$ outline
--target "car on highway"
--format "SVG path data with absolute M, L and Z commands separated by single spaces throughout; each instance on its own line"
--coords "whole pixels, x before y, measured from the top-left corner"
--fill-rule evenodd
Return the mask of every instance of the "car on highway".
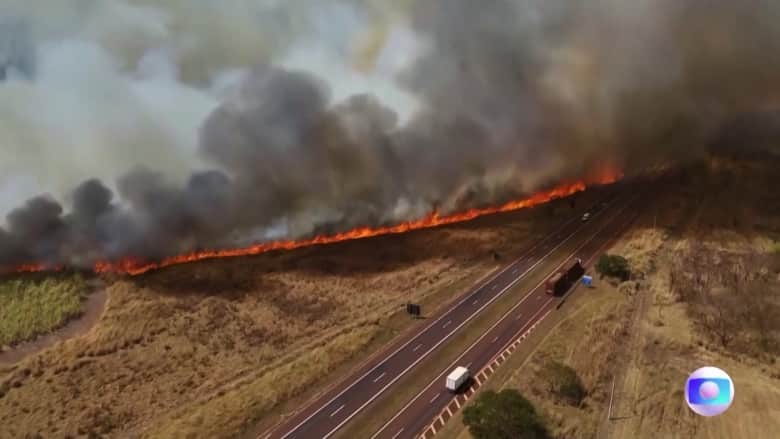
M 587 212 L 583 214 L 582 219 L 581 217 L 582 222 L 586 222 L 590 219 L 591 215 L 590 212 Z
M 457 392 L 460 387 L 468 380 L 470 376 L 470 372 L 468 368 L 462 366 L 458 366 L 447 376 L 446 381 L 446 388 L 453 393 Z

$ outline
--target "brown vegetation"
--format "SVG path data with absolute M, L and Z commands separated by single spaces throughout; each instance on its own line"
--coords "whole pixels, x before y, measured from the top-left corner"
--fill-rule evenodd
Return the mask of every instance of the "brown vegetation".
M 269 423 L 321 389 L 382 344 L 415 322 L 404 314 L 403 304 L 410 300 L 423 303 L 423 314 L 429 314 L 497 265 L 494 254 L 509 258 L 535 235 L 543 233 L 570 212 L 569 203 L 561 202 L 543 208 L 489 217 L 466 224 L 248 258 L 215 260 L 173 267 L 136 278 L 120 280 L 107 288 L 108 303 L 99 323 L 85 336 L 63 342 L 0 371 L 0 437 L 22 437 L 39 433 L 45 437 L 101 435 L 108 437 L 229 437 L 247 430 L 259 421 Z M 593 195 L 581 194 L 584 203 Z
M 663 198 L 668 208 L 659 208 L 654 222 L 664 235 L 662 251 L 651 261 L 656 270 L 644 280 L 639 293 L 648 299 L 649 305 L 641 315 L 634 352 L 616 371 L 618 377 L 615 395 L 616 419 L 604 423 L 605 436 L 617 438 L 629 437 L 712 438 L 730 437 L 773 438 L 780 425 L 772 410 L 780 404 L 780 366 L 776 362 L 780 337 L 777 314 L 780 303 L 780 283 L 777 254 L 772 250 L 780 235 L 780 194 L 775 190 L 777 161 L 739 161 L 715 159 L 706 166 L 690 168 L 679 186 L 670 188 Z M 692 413 L 684 404 L 682 384 L 689 373 L 703 365 L 715 365 L 727 371 L 735 382 L 736 399 L 729 411 L 714 419 L 704 419 Z M 638 258 L 627 254 L 632 266 Z M 637 249 L 643 248 L 642 242 L 635 242 Z
M 768 361 L 780 356 L 780 282 L 773 267 L 779 259 L 778 255 L 757 253 L 731 254 L 711 251 L 699 243 L 692 243 L 688 251 L 678 256 L 677 262 L 670 271 L 670 287 L 687 306 L 688 313 L 704 336 L 715 340 L 721 347 L 735 353 L 748 354 Z
M 569 304 L 568 315 L 527 359 L 511 359 L 501 367 L 515 368 L 510 378 L 498 383 L 489 381 L 486 388 L 517 388 L 542 412 L 555 438 L 737 438 L 774 439 L 780 428 L 780 418 L 776 415 L 780 400 L 780 365 L 778 361 L 780 282 L 780 194 L 775 187 L 780 160 L 742 161 L 715 159 L 707 163 L 693 164 L 658 187 L 658 202 L 649 207 L 631 232 L 609 251 L 627 258 L 632 278 L 613 287 L 602 282 Z M 736 384 L 735 404 L 723 415 L 709 420 L 693 414 L 683 400 L 683 385 L 688 374 L 703 365 L 715 365 L 727 371 Z M 549 362 L 563 362 L 574 369 L 589 392 L 579 407 L 568 405 L 548 386 Z M 467 439 L 470 435 L 456 418 L 445 427 L 444 435 Z M 612 419 L 608 419 L 608 407 L 612 398 Z M 502 379 L 500 370 L 493 376 Z

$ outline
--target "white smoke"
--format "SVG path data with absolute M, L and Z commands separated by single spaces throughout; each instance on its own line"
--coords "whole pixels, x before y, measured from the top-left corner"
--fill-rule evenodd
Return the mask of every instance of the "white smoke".
M 0 210 L 11 211 L 0 231 L 0 266 L 29 261 L 86 265 L 92 260 L 131 256 L 157 258 L 195 248 L 232 246 L 230 239 L 295 238 L 411 219 L 435 209 L 446 212 L 505 201 L 612 164 L 630 173 L 652 164 L 698 157 L 722 140 L 740 118 L 757 122 L 736 127 L 764 126 L 766 140 L 780 127 L 775 118 L 755 113 L 776 111 L 780 56 L 777 3 L 718 2 L 703 10 L 696 0 L 594 0 L 584 3 L 561 0 L 492 0 L 484 4 L 469 0 L 301 0 L 297 1 L 243 0 L 62 0 L 52 4 L 18 0 L 0 0 Z
M 328 82 L 336 102 L 356 93 L 372 93 L 406 119 L 415 108 L 414 99 L 394 85 L 392 78 L 418 52 L 411 32 L 391 29 L 386 47 L 379 52 L 376 68 L 364 73 L 351 68 L 355 42 L 372 26 L 369 10 L 347 2 L 237 0 L 226 2 L 202 0 L 59 0 L 55 2 L 0 0 L 0 73 L 6 77 L 0 86 L 0 216 L 38 193 L 48 193 L 63 200 L 83 179 L 95 177 L 113 187 L 118 176 L 139 165 L 164 174 L 174 182 L 180 182 L 194 170 L 209 166 L 197 156 L 198 128 L 252 66 L 268 62 L 313 72 Z

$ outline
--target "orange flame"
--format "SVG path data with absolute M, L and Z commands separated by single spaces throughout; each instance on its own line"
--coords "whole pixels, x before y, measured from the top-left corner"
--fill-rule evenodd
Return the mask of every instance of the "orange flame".
M 46 271 L 59 271 L 63 268 L 60 266 L 48 266 L 44 264 L 22 264 L 24 265 L 17 266 L 14 271 L 21 273 L 32 273 Z
M 256 255 L 275 250 L 289 250 L 314 245 L 325 244 L 389 234 L 395 234 L 470 220 L 480 216 L 517 210 L 541 204 L 558 198 L 562 198 L 584 190 L 590 184 L 610 184 L 622 177 L 621 173 L 606 167 L 591 174 L 587 180 L 561 184 L 552 189 L 536 193 L 526 199 L 511 201 L 497 207 L 478 208 L 470 209 L 459 213 L 443 216 L 433 212 L 420 219 L 384 227 L 361 227 L 345 232 L 329 235 L 322 235 L 300 240 L 278 241 L 257 244 L 242 248 L 230 249 L 197 251 L 165 258 L 157 262 L 151 262 L 136 258 L 128 257 L 115 261 L 102 261 L 95 264 L 93 268 L 96 273 L 122 273 L 132 275 L 138 275 L 160 268 L 208 259 Z M 45 266 L 41 264 L 32 264 L 17 267 L 17 271 L 29 272 L 60 269 Z

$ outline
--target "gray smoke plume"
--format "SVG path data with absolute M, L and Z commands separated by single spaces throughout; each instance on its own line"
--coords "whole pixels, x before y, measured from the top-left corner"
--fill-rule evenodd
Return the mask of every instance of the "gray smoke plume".
M 504 201 L 585 173 L 606 162 L 632 172 L 653 164 L 697 157 L 741 128 L 761 125 L 761 133 L 776 133 L 777 116 L 780 94 L 780 5 L 766 1 L 708 2 L 701 0 L 592 0 L 580 3 L 561 0 L 431 0 L 416 2 L 301 1 L 179 2 L 70 0 L 48 10 L 15 0 L 0 0 L 0 133 L 4 141 L 0 157 L 0 203 L 19 202 L 17 195 L 41 189 L 67 201 L 67 208 L 49 196 L 38 196 L 11 210 L 0 234 L 0 266 L 34 262 L 87 266 L 98 260 L 126 257 L 155 258 L 186 251 L 335 232 L 356 226 L 386 224 L 416 218 L 434 209 L 449 211 Z

